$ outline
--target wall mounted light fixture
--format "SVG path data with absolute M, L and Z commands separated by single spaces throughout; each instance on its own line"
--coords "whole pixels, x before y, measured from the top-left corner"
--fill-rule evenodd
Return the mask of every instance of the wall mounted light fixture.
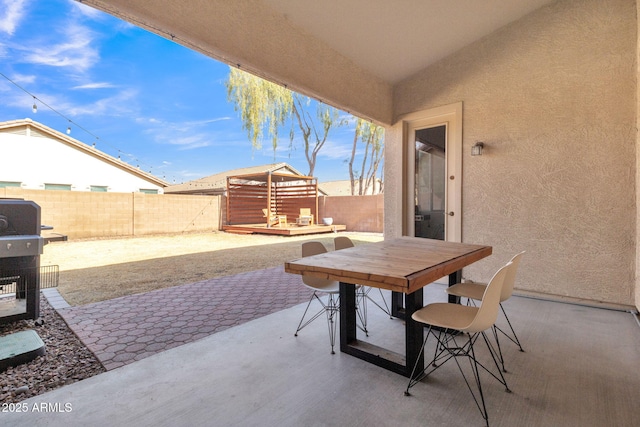
M 473 156 L 477 156 L 482 155 L 484 146 L 484 143 L 482 142 L 477 142 L 472 146 L 471 151 L 471 155 Z

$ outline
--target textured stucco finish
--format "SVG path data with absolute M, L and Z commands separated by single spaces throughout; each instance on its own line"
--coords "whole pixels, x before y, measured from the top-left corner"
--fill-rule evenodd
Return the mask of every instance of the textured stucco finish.
M 640 28 L 640 3 L 636 2 L 636 17 L 637 21 L 636 30 L 636 113 L 637 120 L 636 131 L 636 262 L 635 283 L 635 301 L 636 309 L 640 312 L 640 275 L 638 272 L 638 266 L 640 266 L 640 234 L 638 231 L 640 228 L 640 213 L 637 207 L 637 201 L 640 200 L 640 187 L 637 183 L 640 182 L 640 160 L 639 156 L 640 140 L 640 132 L 637 131 L 640 129 L 640 85 L 637 83 L 640 79 L 640 31 L 637 29 Z
M 516 252 L 526 249 L 517 284 L 521 290 L 634 306 L 636 226 L 635 190 L 636 170 L 636 6 L 633 0 L 585 0 L 581 1 L 561 1 L 541 9 L 462 50 L 397 86 L 394 95 L 395 116 L 463 101 L 463 241 L 493 245 L 495 254 L 489 259 L 465 270 L 465 277 L 484 281 Z M 402 123 L 399 119 L 387 132 L 386 169 L 385 231 L 391 235 L 399 233 L 401 210 L 400 192 L 401 180 Z M 470 145 L 480 140 L 487 145 L 482 157 L 470 157 Z

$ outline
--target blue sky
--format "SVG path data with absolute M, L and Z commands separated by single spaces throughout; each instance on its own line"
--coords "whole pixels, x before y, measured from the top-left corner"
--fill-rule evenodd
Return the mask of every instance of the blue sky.
M 31 118 L 61 132 L 71 127 L 71 136 L 108 154 L 140 167 L 171 183 L 187 181 L 231 169 L 277 162 L 287 162 L 304 174 L 309 171 L 301 144 L 293 144 L 299 148 L 289 151 L 289 140 L 283 141 L 275 159 L 268 140 L 261 151 L 253 150 L 233 105 L 227 101 L 225 83 L 229 70 L 228 66 L 101 12 L 71 0 L 0 0 L 0 71 L 14 83 L 0 76 L 0 121 Z M 353 138 L 353 125 L 335 129 L 318 156 L 315 175 L 322 182 L 349 178 L 346 160 L 350 155 Z M 37 101 L 37 113 L 32 112 L 33 98 L 31 93 L 57 112 Z M 281 133 L 288 139 L 288 128 Z

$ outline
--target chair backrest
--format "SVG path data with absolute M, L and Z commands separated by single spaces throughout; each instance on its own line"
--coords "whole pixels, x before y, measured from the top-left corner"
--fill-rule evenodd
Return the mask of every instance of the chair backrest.
M 305 257 L 319 254 L 328 252 L 323 243 L 319 241 L 310 241 L 302 243 L 302 257 Z
M 460 331 L 474 333 L 483 331 L 491 327 L 495 322 L 497 318 L 500 301 L 501 293 L 505 278 L 512 264 L 509 262 L 495 273 L 485 290 L 484 294 L 476 315 L 471 323 Z
M 311 216 L 311 208 L 300 208 L 300 216 Z
M 527 251 L 522 251 L 514 256 L 510 261 L 511 265 L 506 275 L 502 289 L 500 301 L 503 302 L 510 298 L 513 292 L 517 272 L 520 261 L 523 254 Z
M 339 236 L 334 238 L 334 242 L 335 250 L 339 250 L 354 247 L 354 244 L 350 238 L 345 236 Z
M 320 254 L 328 252 L 323 243 L 318 241 L 311 241 L 302 243 L 302 257 L 306 257 Z M 304 283 L 311 287 L 318 288 L 326 287 L 329 283 L 333 282 L 332 280 L 313 277 L 302 275 L 303 284 Z
M 268 209 L 265 208 L 263 209 L 262 210 L 264 217 L 269 218 L 269 214 Z M 273 216 L 273 214 L 270 215 Z

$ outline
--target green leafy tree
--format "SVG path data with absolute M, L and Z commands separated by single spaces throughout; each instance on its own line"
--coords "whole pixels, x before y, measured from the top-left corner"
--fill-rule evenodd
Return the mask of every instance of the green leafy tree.
M 231 68 L 229 76 L 226 83 L 228 100 L 234 103 L 236 111 L 240 112 L 243 125 L 255 149 L 260 149 L 265 133 L 270 136 L 273 150 L 275 155 L 279 142 L 279 129 L 287 124 L 291 125 L 290 134 L 290 148 L 292 150 L 297 129 L 302 136 L 305 154 L 309 167 L 308 175 L 313 176 L 317 160 L 318 153 L 326 143 L 330 130 L 346 123 L 340 117 L 336 109 L 321 103 L 317 103 L 315 115 L 309 112 L 311 102 L 309 98 L 235 68 Z
M 383 128 L 365 120 L 357 118 L 352 148 L 351 156 L 348 162 L 352 195 L 365 195 L 371 187 L 371 194 L 375 194 L 376 190 L 382 193 L 383 187 L 382 188 L 383 179 L 381 165 L 383 159 L 384 137 L 384 130 Z M 355 169 L 355 163 L 358 146 L 358 142 L 365 147 L 362 156 L 362 160 L 359 171 Z M 379 169 L 381 174 L 379 179 L 376 177 Z M 376 180 L 378 180 L 378 186 L 376 189 Z

